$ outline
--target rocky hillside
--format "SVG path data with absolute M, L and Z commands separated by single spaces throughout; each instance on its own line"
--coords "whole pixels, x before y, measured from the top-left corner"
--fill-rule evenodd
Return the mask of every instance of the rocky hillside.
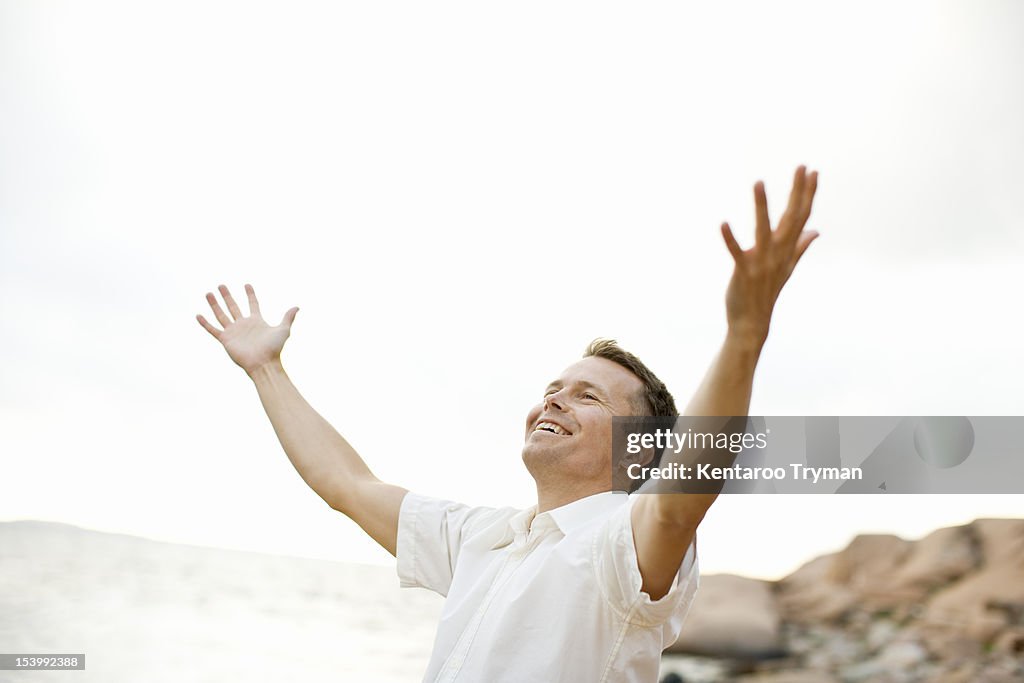
M 679 640 L 668 652 L 711 657 L 719 665 L 720 680 L 781 683 L 905 683 L 1000 683 L 1024 680 L 1024 519 L 981 519 L 961 527 L 941 529 L 915 542 L 888 535 L 861 535 L 840 552 L 815 559 L 779 582 L 765 582 L 732 575 L 702 576 L 699 594 Z

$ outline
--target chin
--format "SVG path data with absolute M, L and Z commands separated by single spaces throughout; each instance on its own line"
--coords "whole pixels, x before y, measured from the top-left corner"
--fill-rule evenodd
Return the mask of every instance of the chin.
M 527 468 L 531 473 L 548 468 L 558 460 L 558 456 L 554 449 L 548 448 L 535 444 L 527 443 L 523 448 L 521 456 L 523 461 Z
M 563 473 L 576 467 L 574 451 L 568 444 L 527 441 L 522 450 L 522 459 L 527 469 L 535 479 L 552 476 L 554 472 Z

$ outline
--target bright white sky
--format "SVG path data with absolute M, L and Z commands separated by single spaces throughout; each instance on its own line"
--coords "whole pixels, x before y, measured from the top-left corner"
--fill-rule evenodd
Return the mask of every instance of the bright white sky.
M 289 306 L 301 307 L 284 359 L 301 392 L 356 446 L 381 478 L 427 493 L 473 503 L 528 506 L 535 491 L 519 456 L 525 414 L 545 387 L 596 336 L 616 337 L 664 378 L 684 405 L 725 333 L 723 294 L 731 264 L 717 227 L 728 219 L 744 245 L 752 240 L 753 183 L 764 179 L 773 220 L 781 211 L 794 167 L 803 162 L 821 173 L 811 227 L 821 232 L 784 292 L 758 374 L 751 413 L 774 415 L 1021 415 L 1024 174 L 1024 4 L 1005 2 L 742 3 L 511 3 L 4 2 L 0 7 L 0 292 L 0 520 L 39 518 L 172 541 L 357 561 L 386 561 L 388 556 L 303 484 L 279 447 L 250 382 L 194 320 L 215 285 L 254 283 L 264 311 L 275 323 Z M 913 536 L 978 517 L 1024 515 L 1023 496 L 728 497 L 718 502 L 702 527 L 702 568 L 773 578 L 865 531 Z

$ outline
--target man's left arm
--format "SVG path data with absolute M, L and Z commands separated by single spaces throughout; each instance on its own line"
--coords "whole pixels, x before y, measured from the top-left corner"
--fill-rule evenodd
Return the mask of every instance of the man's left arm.
M 722 223 L 722 235 L 735 263 L 726 296 L 728 331 L 723 345 L 684 412 L 684 416 L 745 416 L 748 412 L 755 368 L 768 333 L 773 309 L 780 292 L 803 254 L 818 235 L 817 231 L 804 231 L 817 186 L 817 172 L 808 173 L 801 165 L 796 171 L 788 205 L 775 230 L 771 228 L 763 182 L 755 183 L 756 238 L 754 246 L 745 251 L 739 246 L 728 224 Z M 631 520 L 643 590 L 655 601 L 668 593 L 698 526 L 717 497 L 718 493 L 653 493 L 639 496 L 633 507 Z

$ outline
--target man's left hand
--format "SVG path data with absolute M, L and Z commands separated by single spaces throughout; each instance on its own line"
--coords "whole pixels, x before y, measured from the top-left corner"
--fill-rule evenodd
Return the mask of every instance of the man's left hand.
M 721 227 L 723 237 L 735 263 L 734 271 L 727 290 L 726 299 L 727 316 L 730 335 L 758 345 L 763 344 L 767 336 L 773 309 L 780 292 L 807 248 L 820 234 L 816 231 L 803 231 L 808 220 L 817 186 L 817 171 L 807 174 L 805 166 L 799 166 L 796 171 L 788 205 L 775 230 L 771 228 L 763 182 L 759 181 L 754 185 L 756 222 L 756 234 L 754 246 L 744 251 L 738 244 L 728 223 L 723 223 Z

